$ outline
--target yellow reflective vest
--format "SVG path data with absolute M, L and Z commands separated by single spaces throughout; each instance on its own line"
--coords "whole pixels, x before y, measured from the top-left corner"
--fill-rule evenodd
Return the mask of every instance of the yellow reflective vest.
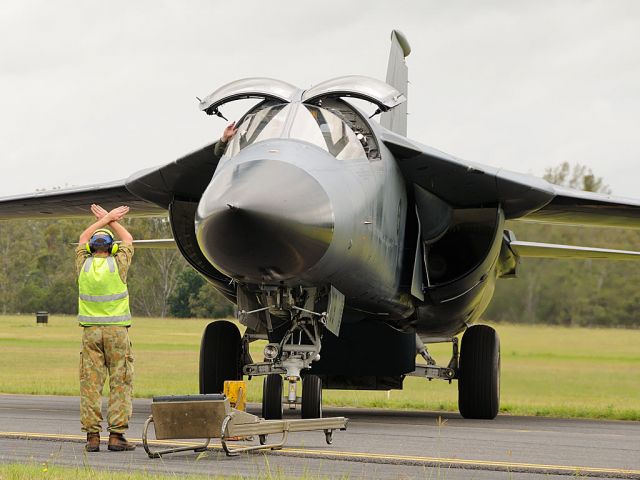
M 112 256 L 102 257 L 89 256 L 85 261 L 79 275 L 79 312 L 78 319 L 81 326 L 111 325 L 131 326 L 131 318 L 127 286 L 120 277 L 116 260 Z

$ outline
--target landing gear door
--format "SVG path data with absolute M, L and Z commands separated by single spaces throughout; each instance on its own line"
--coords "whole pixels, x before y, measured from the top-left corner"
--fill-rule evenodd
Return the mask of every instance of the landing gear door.
M 411 290 L 411 294 L 419 300 L 424 302 L 424 294 L 423 290 L 424 288 L 423 271 L 426 271 L 424 264 L 423 246 L 422 239 L 420 217 L 417 205 L 416 206 L 416 215 L 418 227 L 418 234 L 416 244 L 416 249 L 414 261 Z
M 326 328 L 336 336 L 339 336 L 345 298 L 343 294 L 336 289 L 335 287 L 331 286 L 328 305 L 327 307 Z
M 241 324 L 245 325 L 251 333 L 266 333 L 271 330 L 271 320 L 268 311 L 264 310 L 255 312 L 261 308 L 261 307 L 254 294 L 248 293 L 242 286 L 238 286 L 237 291 L 237 317 Z M 243 314 L 242 312 L 254 312 L 247 314 Z

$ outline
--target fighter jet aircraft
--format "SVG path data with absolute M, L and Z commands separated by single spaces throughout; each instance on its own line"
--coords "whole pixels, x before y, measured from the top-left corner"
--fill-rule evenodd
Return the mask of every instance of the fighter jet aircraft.
M 247 327 L 242 337 L 234 322 L 210 322 L 203 335 L 200 356 L 200 392 L 221 392 L 223 381 L 263 375 L 263 417 L 281 418 L 284 405 L 300 405 L 302 418 L 322 416 L 322 389 L 400 390 L 407 375 L 458 382 L 460 414 L 468 418 L 494 418 L 499 411 L 500 343 L 494 328 L 475 324 L 491 300 L 497 278 L 515 276 L 522 257 L 639 259 L 640 253 L 519 241 L 504 227 L 506 218 L 558 224 L 640 228 L 640 201 L 564 189 L 539 179 L 459 159 L 406 138 L 409 42 L 399 31 L 393 31 L 386 82 L 362 76 L 332 78 L 306 90 L 269 78 L 247 78 L 223 85 L 199 103 L 203 113 L 221 116 L 227 103 L 249 98 L 258 100 L 238 121 L 238 130 L 220 159 L 214 157 L 212 144 L 166 165 L 133 174 L 128 179 L 108 184 L 0 198 L 0 219 L 86 216 L 91 202 L 111 207 L 126 203 L 137 216 L 169 214 L 175 245 L 188 262 L 237 306 L 239 321 Z M 437 365 L 426 348 L 433 342 L 451 342 L 452 354 L 448 365 Z M 254 361 L 249 354 L 249 342 L 266 338 L 263 361 Z M 355 106 L 352 98 L 371 104 L 372 116 Z M 163 246 L 171 242 L 147 240 L 147 244 Z M 456 336 L 464 332 L 460 348 Z

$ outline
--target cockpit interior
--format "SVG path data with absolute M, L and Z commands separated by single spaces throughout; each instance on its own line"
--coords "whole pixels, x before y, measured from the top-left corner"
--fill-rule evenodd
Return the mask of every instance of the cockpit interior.
M 283 102 L 276 100 L 266 100 L 261 102 L 244 115 L 237 124 L 238 132 L 231 141 L 224 156 L 230 159 L 247 146 L 264 140 L 276 138 L 287 138 L 305 141 L 322 148 L 338 160 L 379 159 L 379 151 L 375 138 L 368 124 L 350 104 L 338 98 L 324 98 L 311 104 L 303 102 Z

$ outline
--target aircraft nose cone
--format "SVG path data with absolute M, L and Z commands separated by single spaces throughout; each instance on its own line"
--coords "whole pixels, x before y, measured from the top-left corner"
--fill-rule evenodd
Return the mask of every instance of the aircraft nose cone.
M 296 276 L 313 266 L 325 253 L 333 237 L 334 219 L 329 197 L 317 180 L 304 170 L 292 164 L 276 160 L 254 160 L 228 167 L 216 175 L 201 199 L 196 216 L 196 230 L 199 243 L 208 259 L 219 269 L 232 277 L 250 282 L 283 281 Z

